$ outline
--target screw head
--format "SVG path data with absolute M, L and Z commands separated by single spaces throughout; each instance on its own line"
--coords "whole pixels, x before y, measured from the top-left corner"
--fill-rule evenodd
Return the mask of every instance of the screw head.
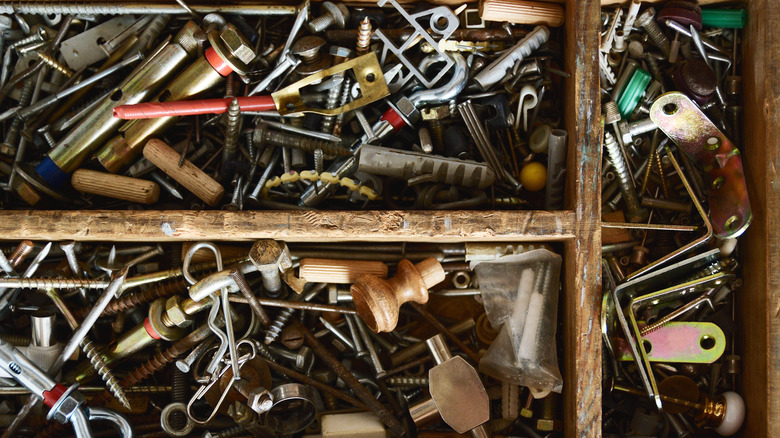
M 287 269 L 292 267 L 292 260 L 287 245 L 283 242 L 276 241 L 271 239 L 261 239 L 254 243 L 249 253 L 249 257 L 253 264 L 260 270 L 264 270 L 270 267 L 274 267 L 278 266 L 282 269 Z
M 304 336 L 303 331 L 301 327 L 297 325 L 289 325 L 284 328 L 280 336 L 280 342 L 287 348 L 291 350 L 296 350 L 302 347 L 304 342 Z
M 333 25 L 340 29 L 344 28 L 350 16 L 348 8 L 343 3 L 339 3 L 335 4 L 326 0 L 322 5 L 322 7 L 333 19 Z

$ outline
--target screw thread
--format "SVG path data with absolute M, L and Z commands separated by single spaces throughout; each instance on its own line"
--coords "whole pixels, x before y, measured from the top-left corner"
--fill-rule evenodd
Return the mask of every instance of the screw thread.
M 336 108 L 339 104 L 339 100 L 341 89 L 347 79 L 342 76 L 342 83 L 338 86 L 334 86 L 329 89 L 327 95 L 327 99 L 325 103 L 325 109 L 332 109 Z M 321 131 L 327 133 L 331 133 L 332 131 L 335 116 L 324 116 L 322 122 L 321 127 Z
M 44 54 L 45 53 L 36 52 L 36 54 L 45 64 L 58 71 L 67 77 L 73 77 L 74 72 L 54 59 L 48 55 Z
M 429 384 L 429 379 L 426 377 L 389 377 L 386 381 L 388 386 L 403 387 L 427 387 Z
M 237 153 L 241 110 L 237 99 L 233 99 L 228 106 L 226 123 L 226 127 L 223 157 L 228 158 L 232 157 Z
M 662 71 L 659 62 L 654 56 L 650 55 L 645 57 L 646 62 L 649 70 L 652 76 L 656 80 L 660 80 L 663 76 Z
M 15 146 L 19 139 L 19 134 L 23 121 L 17 112 L 17 116 L 13 118 L 9 126 L 4 143 L 10 145 Z M 19 106 L 23 108 L 29 105 L 31 100 L 35 82 L 29 79 L 24 84 L 19 99 Z M 32 247 L 29 248 L 31 251 Z M 13 259 L 13 254 L 11 258 Z
M 165 284 L 154 284 L 149 288 L 142 291 L 132 293 L 117 300 L 110 302 L 106 309 L 102 312 L 101 316 L 109 316 L 135 308 L 151 302 L 159 298 L 171 296 L 185 291 L 185 286 L 181 278 L 177 278 L 173 281 Z M 82 308 L 73 313 L 78 317 L 83 317 L 89 312 L 89 308 Z
M 322 151 L 322 149 L 316 149 L 313 154 L 314 156 L 314 165 L 315 171 L 319 174 L 323 172 L 324 170 L 324 155 Z
M 429 124 L 429 130 L 431 134 L 432 139 L 436 148 L 441 148 L 444 144 L 443 136 L 445 127 L 440 121 L 436 120 L 431 120 Z
M 308 25 L 309 29 L 312 33 L 316 33 L 321 32 L 328 28 L 334 21 L 334 17 L 330 14 L 327 14 L 317 17 L 310 21 Z
M 277 316 L 268 327 L 264 341 L 265 344 L 268 345 L 275 341 L 279 336 L 287 323 L 293 314 L 293 309 L 288 308 L 284 308 L 279 312 Z
M 174 368 L 173 373 L 171 393 L 171 403 L 187 403 L 187 397 L 188 375 L 177 368 Z M 173 430 L 182 430 L 186 425 L 186 418 L 183 412 L 175 412 L 171 417 L 171 425 Z
M 610 162 L 611 162 L 615 171 L 627 210 L 627 219 L 632 222 L 641 221 L 643 216 L 641 206 L 635 188 L 632 183 L 627 166 L 614 136 L 610 133 L 606 132 L 604 145 L 607 150 Z
M 15 49 L 30 44 L 43 41 L 43 37 L 39 32 L 19 40 L 8 46 L 9 49 Z
M 651 19 L 643 22 L 641 26 L 647 34 L 648 36 L 662 52 L 668 59 L 671 49 L 671 45 L 669 40 L 658 25 L 655 20 Z
M 256 346 L 258 351 L 262 357 L 271 361 L 275 363 L 276 359 L 273 354 L 268 347 L 264 344 L 256 343 Z
M 25 289 L 74 289 L 78 288 L 101 289 L 106 288 L 110 282 L 102 280 L 42 278 L 4 278 L 0 280 L 0 287 L 18 288 Z
M 169 363 L 173 362 L 182 352 L 177 343 L 176 343 L 167 349 L 157 354 L 147 361 L 128 373 L 125 377 L 122 382 L 124 386 L 132 386 L 142 381 L 151 375 L 165 367 Z
M 351 155 L 351 150 L 342 147 L 337 143 L 314 139 L 307 138 L 268 130 L 268 129 L 261 128 L 256 131 L 255 138 L 255 142 L 259 144 L 269 144 L 273 146 L 282 147 L 286 146 L 312 153 L 317 149 L 321 149 L 325 154 L 339 156 L 346 156 Z
M 95 345 L 91 340 L 85 339 L 85 343 L 82 344 L 82 349 L 92 365 L 115 398 L 121 402 L 127 409 L 131 409 L 130 403 L 119 381 L 110 369 L 99 353 Z
M 367 16 L 361 22 L 358 28 L 357 42 L 356 47 L 356 54 L 361 55 L 367 53 L 369 49 L 370 45 L 371 38 L 372 32 L 372 26 Z

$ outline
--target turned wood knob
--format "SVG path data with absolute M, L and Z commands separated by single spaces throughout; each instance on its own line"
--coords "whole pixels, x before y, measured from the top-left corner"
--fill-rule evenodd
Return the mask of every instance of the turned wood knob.
M 441 282 L 445 279 L 445 273 L 440 263 L 435 258 L 429 258 L 414 265 L 408 260 L 402 260 L 398 263 L 397 274 L 391 279 L 385 280 L 369 274 L 361 275 L 351 287 L 351 292 L 354 304 L 366 325 L 374 332 L 391 332 L 397 324 L 400 306 L 404 303 L 410 301 L 425 304 L 428 299 L 428 289 Z

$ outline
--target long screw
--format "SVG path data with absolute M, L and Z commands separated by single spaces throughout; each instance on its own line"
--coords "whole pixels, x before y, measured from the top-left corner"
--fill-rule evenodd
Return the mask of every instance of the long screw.
M 226 116 L 226 125 L 223 154 L 223 165 L 236 154 L 238 147 L 238 139 L 240 130 L 241 112 L 238 101 L 235 97 L 229 104 Z
M 367 16 L 361 22 L 358 28 L 357 42 L 356 47 L 356 53 L 358 56 L 367 53 L 369 49 L 371 40 L 372 28 L 371 24 Z
M 641 206 L 635 187 L 632 183 L 626 163 L 618 145 L 614 137 L 610 132 L 605 132 L 605 145 L 610 159 L 616 174 L 626 207 L 626 220 L 633 223 L 643 222 L 647 219 L 649 212 Z
M 259 147 L 266 145 L 281 147 L 288 147 L 297 149 L 311 153 L 320 148 L 325 154 L 333 156 L 348 156 L 353 153 L 348 149 L 340 146 L 338 143 L 314 139 L 270 130 L 265 126 L 262 125 L 254 131 L 254 142 Z

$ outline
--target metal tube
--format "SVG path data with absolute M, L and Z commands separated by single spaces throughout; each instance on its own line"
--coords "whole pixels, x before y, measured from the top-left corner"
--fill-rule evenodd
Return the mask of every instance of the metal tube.
M 56 321 L 56 315 L 51 312 L 39 311 L 31 314 L 32 338 L 32 344 L 41 347 L 48 347 L 56 343 L 56 339 L 54 335 L 54 328 Z

